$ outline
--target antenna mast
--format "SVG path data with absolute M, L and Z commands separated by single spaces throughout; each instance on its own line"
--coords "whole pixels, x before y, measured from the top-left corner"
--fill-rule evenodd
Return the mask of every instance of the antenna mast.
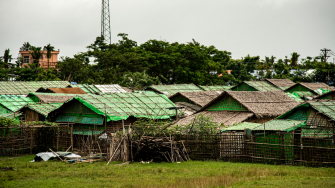
M 111 44 L 111 38 L 110 21 L 110 17 L 109 4 L 109 0 L 102 0 L 102 4 L 101 21 L 101 36 L 104 36 L 104 42 L 107 44 Z

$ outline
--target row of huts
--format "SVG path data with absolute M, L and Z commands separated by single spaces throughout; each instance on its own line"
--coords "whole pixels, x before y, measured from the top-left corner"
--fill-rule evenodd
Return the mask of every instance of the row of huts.
M 297 122 L 289 124 L 283 122 L 304 121 L 307 126 L 314 126 L 313 122 L 318 124 L 314 127 L 320 127 L 320 122 L 309 120 L 323 118 L 322 122 L 327 120 L 327 127 L 332 126 L 334 108 L 333 103 L 335 96 L 334 88 L 322 83 L 295 83 L 287 79 L 267 79 L 263 81 L 246 81 L 236 86 L 197 86 L 193 84 L 159 85 L 150 86 L 143 91 L 133 91 L 115 84 L 111 85 L 92 85 L 80 84 L 72 85 L 66 81 L 22 82 L 0 82 L 0 115 L 15 118 L 19 118 L 23 121 L 48 121 L 73 125 L 79 128 L 88 128 L 93 127 L 102 131 L 115 132 L 125 125 L 130 126 L 139 118 L 146 118 L 158 120 L 176 120 L 176 125 L 186 125 L 192 123 L 198 115 L 210 116 L 213 122 L 217 123 L 218 127 L 225 127 L 224 131 L 231 131 L 245 129 L 253 129 L 259 126 L 277 121 L 274 125 L 279 124 L 296 126 Z M 301 116 L 300 120 L 292 118 Z M 175 107 L 183 107 L 181 109 Z

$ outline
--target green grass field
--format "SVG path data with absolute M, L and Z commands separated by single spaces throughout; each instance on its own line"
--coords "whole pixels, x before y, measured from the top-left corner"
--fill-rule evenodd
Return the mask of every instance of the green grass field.
M 329 187 L 335 187 L 335 168 L 317 168 L 286 166 L 281 166 L 260 164 L 234 163 L 215 161 L 195 161 L 176 163 L 152 163 L 148 164 L 136 163 L 120 166 L 115 166 L 116 163 L 111 163 L 108 167 L 105 162 L 71 164 L 54 161 L 31 163 L 30 161 L 35 157 L 31 155 L 17 158 L 0 158 L 0 165 L 1 169 L 5 167 L 14 167 L 15 171 L 0 171 L 0 187 L 95 187 L 194 187 L 298 187 L 316 187 L 320 188 Z

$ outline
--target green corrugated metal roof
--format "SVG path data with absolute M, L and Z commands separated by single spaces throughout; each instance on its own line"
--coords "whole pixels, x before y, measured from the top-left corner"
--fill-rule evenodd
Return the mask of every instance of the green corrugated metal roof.
M 86 95 L 84 94 L 74 94 L 60 93 L 44 93 L 40 92 L 42 93 L 38 92 L 32 92 L 30 93 L 29 92 L 28 98 L 29 96 L 30 95 L 40 95 L 55 96 L 74 96 L 72 97 L 80 95 Z
M 224 91 L 229 90 L 234 86 L 225 86 L 221 85 L 217 85 L 215 86 L 198 86 L 201 88 L 206 91 Z
M 70 85 L 70 83 L 66 81 L 33 81 L 25 82 L 19 81 L 15 81 L 13 82 L 0 82 L 0 94 L 22 95 L 26 95 L 30 93 L 30 92 L 34 92 L 38 90 L 40 88 L 65 88 Z
M 84 91 L 89 94 L 102 93 L 95 85 L 79 84 L 74 84 L 70 86 L 74 87 L 78 87 L 82 89 Z
M 246 129 L 250 129 L 252 130 L 257 127 L 261 125 L 262 124 L 257 123 L 243 122 L 243 123 L 233 126 L 220 130 L 223 131 L 242 131 Z
M 30 104 L 34 104 L 35 102 L 31 99 L 27 97 L 20 95 L 0 95 L 0 104 L 4 107 L 8 109 L 13 112 L 15 112 L 24 106 L 29 103 Z
M 282 90 L 265 81 L 244 81 L 244 83 L 245 83 L 259 91 L 280 91 Z
M 117 93 L 101 95 L 94 95 L 90 94 L 73 97 L 84 105 L 100 115 L 105 115 L 105 110 L 107 113 L 107 122 L 112 120 L 117 121 L 122 119 L 126 119 L 130 116 L 139 117 L 143 117 L 157 119 L 167 119 L 171 116 L 175 116 L 175 110 L 166 109 L 172 107 L 176 107 L 174 103 L 168 99 L 165 95 L 158 94 L 154 93 L 147 92 L 143 93 Z M 181 110 L 177 113 L 181 114 Z
M 289 132 L 293 130 L 294 128 L 296 129 L 300 127 L 305 126 L 305 121 L 294 120 L 276 119 L 265 123 L 265 130 L 268 131 L 285 131 Z M 253 129 L 253 131 L 259 131 L 264 130 L 264 124 L 261 124 L 261 125 Z
M 153 85 L 148 87 L 147 89 L 153 89 L 163 94 L 168 95 L 173 95 L 179 92 L 194 92 L 203 91 L 203 89 L 202 89 L 197 86 L 193 84 L 176 84 L 174 85 Z
M 44 104 L 40 104 L 34 103 L 36 104 L 28 104 L 27 107 L 28 108 L 34 111 L 35 111 L 40 114 L 45 116 L 46 118 L 49 114 L 49 113 L 59 108 L 63 103 L 56 103 Z
M 319 101 L 317 102 L 309 102 L 310 105 L 314 108 L 321 113 L 325 114 L 325 115 L 334 120 L 335 120 L 335 101 L 329 101 L 321 102 L 323 101 Z
M 298 102 L 304 102 L 304 100 L 303 100 L 299 97 L 291 93 L 287 92 L 286 93 L 286 94 Z
M 117 84 L 106 84 L 104 85 L 95 85 L 95 87 L 101 91 L 103 93 L 126 93 L 128 92 L 119 85 Z
M 119 85 L 117 84 L 112 84 L 96 85 L 78 84 L 73 84 L 72 87 L 78 87 L 85 91 L 85 92 L 90 94 L 101 93 L 125 93 L 128 92 Z

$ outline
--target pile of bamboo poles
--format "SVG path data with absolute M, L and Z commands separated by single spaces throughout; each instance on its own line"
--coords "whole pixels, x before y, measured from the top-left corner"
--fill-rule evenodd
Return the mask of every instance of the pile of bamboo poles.
M 165 162 L 175 162 L 186 161 L 190 160 L 188 153 L 182 141 L 178 142 L 174 141 L 172 137 L 157 137 L 147 136 L 143 136 L 138 140 L 136 140 L 132 141 L 133 150 L 132 153 L 135 153 L 134 158 L 135 161 L 144 161 Z

